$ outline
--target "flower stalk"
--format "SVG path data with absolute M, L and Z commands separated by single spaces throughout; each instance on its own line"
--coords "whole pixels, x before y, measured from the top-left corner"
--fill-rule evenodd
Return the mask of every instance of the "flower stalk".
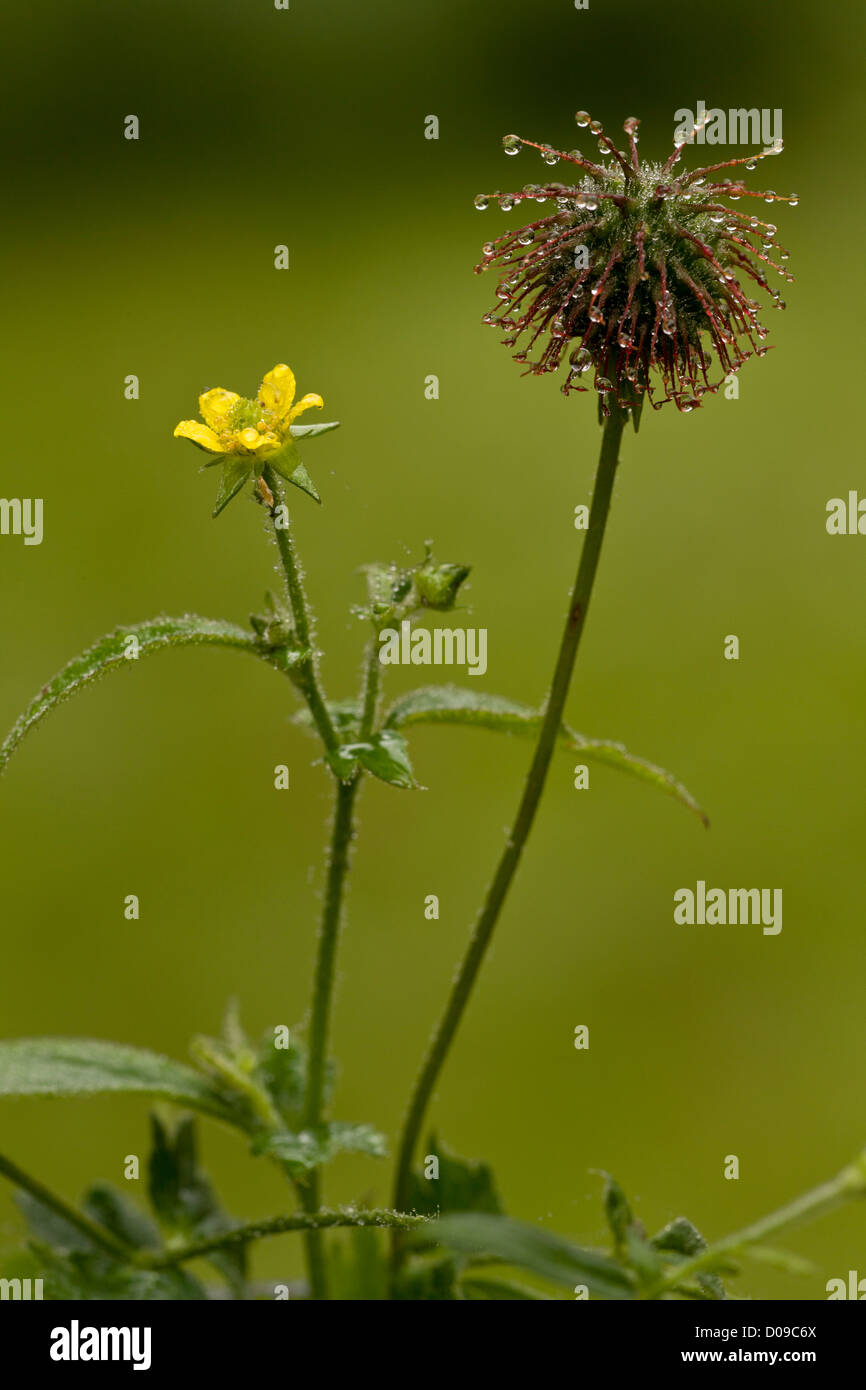
M 429 1101 L 456 1035 L 535 819 L 562 722 L 564 708 L 589 607 L 610 509 L 622 434 L 628 415 L 614 402 L 605 423 L 589 521 L 537 744 L 512 830 L 492 880 L 446 1006 L 413 1089 L 401 1137 L 394 1189 L 395 1205 L 408 1204 L 412 1159 Z M 395 1241 L 395 1263 L 399 1263 L 401 1242 Z

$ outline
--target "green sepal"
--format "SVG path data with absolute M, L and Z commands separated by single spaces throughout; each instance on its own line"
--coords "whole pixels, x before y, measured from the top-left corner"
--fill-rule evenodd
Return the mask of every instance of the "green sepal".
M 265 462 L 268 468 L 272 469 L 284 480 L 295 486 L 319 503 L 321 498 L 301 458 L 293 439 L 289 438 L 278 452 L 268 457 Z
M 340 421 L 333 421 L 314 424 L 297 425 L 293 424 L 290 427 L 290 433 L 295 438 L 312 438 L 320 434 L 331 431 L 339 427 Z
M 252 460 L 245 458 L 225 460 L 220 479 L 216 501 L 212 515 L 216 518 L 241 490 L 252 474 L 253 469 Z

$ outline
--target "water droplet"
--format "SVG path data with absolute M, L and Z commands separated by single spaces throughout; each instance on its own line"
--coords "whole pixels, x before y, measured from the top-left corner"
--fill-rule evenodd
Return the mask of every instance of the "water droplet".
M 526 350 L 521 350 L 514 354 L 513 360 L 520 362 L 525 362 L 527 358 L 527 354 Z
M 547 165 L 554 165 L 558 163 L 560 157 L 558 153 L 549 146 L 544 146 L 541 151 L 541 157 Z
M 590 124 L 591 118 L 588 112 L 581 110 L 575 114 L 575 120 L 578 126 L 585 127 Z
M 506 302 L 512 298 L 511 291 L 505 284 L 500 284 L 497 288 L 496 293 L 499 300 Z
M 524 246 L 531 245 L 534 241 L 534 231 L 526 229 L 519 233 L 517 239 L 519 243 Z
M 505 212 L 511 211 L 515 205 L 515 201 L 513 196 L 508 194 L 500 195 L 499 202 L 499 206 L 502 211 Z
M 724 220 L 724 214 L 711 214 L 709 218 L 710 221 L 715 224 L 721 224 Z
M 597 392 L 603 395 L 613 390 L 613 383 L 605 377 L 600 376 L 595 379 L 594 385 Z
M 474 205 L 477 210 L 486 210 L 490 202 L 488 196 L 480 194 L 474 198 Z
M 767 190 L 764 195 L 764 201 L 769 204 L 776 198 L 776 194 L 775 190 Z
M 569 360 L 573 364 L 574 370 L 577 374 L 584 374 L 591 367 L 593 359 L 592 354 L 586 347 L 582 346 L 573 351 L 570 356 Z
M 593 134 L 598 135 L 603 134 L 603 124 L 597 121 L 591 120 L 589 123 L 589 128 Z
M 788 205 L 791 207 L 797 206 L 799 201 L 798 196 L 796 195 L 789 195 L 788 201 Z
M 491 242 L 487 242 L 482 247 L 482 254 L 487 259 L 492 258 L 495 254 L 495 245 Z
M 513 134 L 504 136 L 502 141 L 503 149 L 506 155 L 517 155 L 523 146 L 519 137 Z
M 744 168 L 749 171 L 753 171 L 757 166 L 757 161 L 755 158 L 751 158 L 746 161 Z

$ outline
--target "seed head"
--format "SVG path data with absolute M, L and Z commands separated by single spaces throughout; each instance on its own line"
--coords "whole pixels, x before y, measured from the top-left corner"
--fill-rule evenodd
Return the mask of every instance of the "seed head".
M 621 151 L 586 111 L 579 111 L 574 119 L 597 139 L 602 162 L 595 162 L 576 149 L 567 153 L 510 134 L 503 139 L 505 154 L 514 155 L 527 147 L 537 150 L 548 167 L 563 161 L 575 170 L 573 183 L 526 184 L 521 192 L 478 195 L 474 203 L 481 211 L 496 201 L 505 212 L 523 204 L 554 204 L 555 211 L 486 243 L 476 274 L 494 266 L 500 273 L 496 305 L 483 320 L 505 331 L 504 345 L 518 348 L 513 357 L 535 375 L 557 370 L 567 354 L 568 368 L 562 392 L 585 391 L 589 371 L 604 416 L 612 398 L 624 407 L 641 403 L 645 392 L 655 409 L 671 399 L 683 413 L 697 407 L 752 355 L 764 356 L 768 331 L 761 323 L 751 281 L 768 293 L 775 308 L 786 307 L 778 291 L 767 283 L 769 269 L 788 282 L 793 279 L 783 263 L 789 254 L 776 240 L 776 226 L 720 200 L 758 199 L 797 205 L 797 196 L 747 190 L 741 177 L 719 176 L 721 169 L 755 168 L 758 161 L 782 152 L 781 139 L 759 153 L 676 174 L 683 150 L 710 118 L 710 112 L 674 146 L 665 164 L 639 162 L 637 117 L 623 122 L 629 149 Z M 713 378 L 711 347 L 719 366 Z

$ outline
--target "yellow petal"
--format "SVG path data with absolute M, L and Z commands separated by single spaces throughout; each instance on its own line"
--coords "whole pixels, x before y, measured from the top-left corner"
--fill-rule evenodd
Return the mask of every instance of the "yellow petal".
M 220 388 L 213 388 L 199 397 L 199 407 L 201 415 L 208 425 L 215 429 L 219 429 L 225 426 L 228 416 L 241 399 L 236 393 Z
M 228 451 L 213 429 L 199 421 L 188 420 L 179 422 L 174 431 L 174 436 L 188 439 L 201 448 L 213 453 L 224 453 Z
M 290 410 L 287 420 L 289 424 L 299 415 L 309 408 L 314 407 L 321 409 L 323 408 L 323 399 L 318 394 L 312 393 L 308 393 Z
M 284 420 L 291 409 L 296 387 L 294 374 L 286 364 L 278 364 L 265 375 L 258 393 L 258 399 L 265 408 L 275 413 L 278 420 Z
M 267 441 L 267 437 L 263 435 L 254 427 L 247 427 L 231 436 L 236 441 L 245 449 L 251 452 L 255 452 L 263 446 Z

